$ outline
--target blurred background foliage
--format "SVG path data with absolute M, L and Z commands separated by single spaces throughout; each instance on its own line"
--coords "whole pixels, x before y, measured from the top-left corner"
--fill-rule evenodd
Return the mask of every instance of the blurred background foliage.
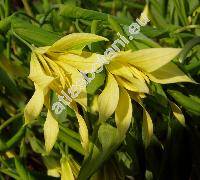
M 50 45 L 64 35 L 74 32 L 84 32 L 97 34 L 107 38 L 111 41 L 94 43 L 86 47 L 88 51 L 102 53 L 117 37 L 117 31 L 128 37 L 127 29 L 130 24 L 138 18 L 143 11 L 148 15 L 150 22 L 147 26 L 141 27 L 141 31 L 124 50 L 130 49 L 134 51 L 139 49 L 159 47 L 174 47 L 182 48 L 181 54 L 174 61 L 185 73 L 199 83 L 200 71 L 200 0 L 194 0 L 112 0 L 0 0 L 0 129 L 0 179 L 18 179 L 22 180 L 33 179 L 58 179 L 61 163 L 67 159 L 76 177 L 81 180 L 92 179 L 98 179 L 113 180 L 117 179 L 156 180 L 195 180 L 200 179 L 200 90 L 199 84 L 191 84 L 185 83 L 162 85 L 151 83 L 151 95 L 147 96 L 144 103 L 153 120 L 154 126 L 154 135 L 149 146 L 145 148 L 142 136 L 142 109 L 135 102 L 133 120 L 126 138 L 122 144 L 113 148 L 115 140 L 115 128 L 108 125 L 102 126 L 99 135 L 102 146 L 108 142 L 108 148 L 100 151 L 96 148 L 91 156 L 83 162 L 83 154 L 74 111 L 69 108 L 57 118 L 59 122 L 60 131 L 58 140 L 51 154 L 47 155 L 44 149 L 43 126 L 46 113 L 45 108 L 37 121 L 28 126 L 24 126 L 23 111 L 25 105 L 31 97 L 34 91 L 32 82 L 27 78 L 29 71 L 30 53 L 29 44 L 37 47 Z M 96 105 L 96 97 L 104 86 L 105 72 L 99 73 L 87 88 L 89 105 L 89 112 L 83 112 L 91 135 L 93 131 L 94 124 L 98 117 Z M 183 110 L 186 125 L 182 126 L 173 116 L 168 101 L 174 101 Z M 56 95 L 52 93 L 52 104 L 56 99 Z M 113 124 L 113 117 L 108 121 Z

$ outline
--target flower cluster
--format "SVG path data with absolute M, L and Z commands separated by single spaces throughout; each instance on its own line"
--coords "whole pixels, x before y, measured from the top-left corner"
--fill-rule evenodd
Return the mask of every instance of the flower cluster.
M 143 122 L 151 138 L 153 131 L 153 124 L 150 116 L 143 106 L 142 99 L 145 95 L 150 93 L 148 85 L 151 81 L 163 84 L 181 82 L 193 82 L 190 78 L 183 73 L 171 60 L 177 56 L 181 49 L 171 48 L 154 48 L 139 50 L 134 52 L 128 51 L 116 52 L 115 55 L 109 58 L 93 53 L 83 52 L 83 48 L 89 43 L 103 40 L 107 40 L 106 38 L 90 34 L 79 33 L 66 36 L 62 38 L 49 47 L 36 48 L 32 53 L 29 78 L 34 82 L 35 88 L 35 92 L 25 109 L 25 119 L 27 123 L 37 118 L 44 104 L 48 110 L 47 118 L 44 127 L 45 144 L 47 151 L 51 150 L 56 140 L 59 130 L 58 124 L 52 114 L 50 106 L 50 89 L 57 93 L 59 101 L 52 106 L 53 110 L 57 113 L 64 108 L 64 105 L 68 105 L 75 111 L 79 124 L 79 131 L 81 136 L 83 148 L 87 153 L 89 146 L 88 130 L 84 120 L 78 111 L 76 102 L 87 110 L 87 94 L 86 89 L 87 81 L 86 74 L 102 70 L 102 64 L 104 64 L 107 72 L 107 82 L 104 89 L 98 98 L 99 123 L 104 122 L 115 112 L 115 120 L 118 131 L 119 139 L 123 139 L 130 125 L 132 116 L 132 106 L 131 99 L 135 100 L 143 107 L 144 112 Z M 98 62 L 99 58 L 103 58 L 109 62 L 104 61 Z M 53 128 L 55 133 L 50 132 Z
M 34 82 L 35 90 L 34 94 L 28 103 L 26 107 L 24 112 L 25 118 L 25 122 L 28 123 L 32 121 L 38 117 L 44 104 L 48 110 L 47 117 L 44 127 L 44 133 L 47 152 L 51 150 L 56 140 L 58 133 L 59 129 L 58 124 L 51 112 L 50 101 L 50 90 L 56 91 L 60 100 L 62 97 L 63 90 L 68 89 L 68 93 L 72 96 L 74 96 L 74 92 L 71 88 L 78 80 L 85 81 L 82 75 L 79 71 L 85 71 L 89 67 L 94 64 L 96 58 L 96 54 L 88 53 L 82 51 L 85 46 L 90 43 L 98 41 L 107 40 L 107 39 L 96 35 L 84 33 L 80 33 L 78 34 L 74 33 L 69 35 L 62 38 L 56 42 L 51 46 L 36 48 L 32 51 L 30 66 L 30 73 L 29 78 Z M 69 96 L 65 92 L 65 96 L 68 97 L 69 101 L 63 101 L 68 105 L 75 110 L 80 126 L 80 134 L 82 134 L 82 139 L 85 149 L 86 149 L 88 138 L 87 132 L 87 128 L 83 119 L 78 112 L 76 104 L 77 102 L 85 108 L 87 107 L 87 103 L 86 82 L 85 85 L 81 86 L 80 92 L 79 96 L 70 101 Z M 54 132 L 52 136 L 51 132 L 53 126 L 55 134 Z

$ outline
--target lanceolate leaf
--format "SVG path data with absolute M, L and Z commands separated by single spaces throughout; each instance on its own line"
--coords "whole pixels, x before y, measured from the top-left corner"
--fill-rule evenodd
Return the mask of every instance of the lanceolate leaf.
M 198 116 L 199 114 L 200 116 L 200 103 L 196 102 L 197 101 L 191 100 L 193 99 L 185 95 L 178 91 L 174 90 L 168 90 L 169 93 L 178 103 L 179 104 L 184 107 L 187 111 L 193 114 Z
M 107 159 L 111 157 L 112 154 L 120 144 L 121 142 L 118 137 L 118 133 L 117 129 L 107 124 L 102 124 L 104 125 L 101 125 L 98 131 L 98 137 L 101 144 L 101 147 L 97 147 L 95 144 L 91 144 L 90 151 L 88 156 L 85 160 L 81 168 L 78 178 L 78 180 L 87 179 L 91 177 L 103 164 Z
M 24 166 L 21 161 L 17 158 L 15 158 L 15 164 L 17 172 L 19 175 L 21 180 L 36 180 L 32 174 L 31 176 L 31 174 Z
M 12 22 L 12 27 L 15 33 L 25 40 L 31 44 L 33 44 L 36 46 L 44 46 L 51 45 L 57 40 L 61 37 L 59 34 L 47 31 L 43 29 L 28 23 L 21 20 L 15 19 L 13 19 Z M 33 35 L 34 33 L 34 37 Z

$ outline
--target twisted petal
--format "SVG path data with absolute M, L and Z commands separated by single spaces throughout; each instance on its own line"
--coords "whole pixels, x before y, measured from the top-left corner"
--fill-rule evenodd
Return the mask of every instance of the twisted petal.
M 181 110 L 176 104 L 171 101 L 169 102 L 173 113 L 176 119 L 184 126 L 185 126 L 185 118 Z
M 35 88 L 35 92 L 34 94 L 26 106 L 24 111 L 25 121 L 26 124 L 32 121 L 37 118 L 41 111 L 44 103 L 44 97 L 48 92 L 49 86 L 52 82 L 54 79 L 53 77 L 49 76 L 48 76 L 44 73 L 40 64 L 35 53 L 32 53 L 31 57 L 30 68 L 30 73 L 29 78 L 34 82 Z
M 79 127 L 79 131 L 81 138 L 81 143 L 84 150 L 85 154 L 87 154 L 89 150 L 89 138 L 87 126 L 85 122 L 85 121 L 80 114 L 79 115 L 78 109 L 75 103 L 73 103 L 73 106 L 72 104 L 74 111 L 75 109 L 76 116 L 78 120 Z
M 143 108 L 143 117 L 142 132 L 142 137 L 146 148 L 149 145 L 153 135 L 153 125 L 152 120 L 148 112 L 147 112 L 145 108 Z
M 67 158 L 65 158 L 61 160 L 61 180 L 75 180 L 75 178 L 74 178 L 72 170 L 70 166 L 69 161 Z
M 32 121 L 36 119 L 39 115 L 42 109 L 44 102 L 44 92 L 36 86 L 35 88 L 36 90 L 33 95 L 32 97 L 26 106 L 24 111 L 25 123 L 26 124 L 27 124 Z
M 125 89 L 121 87 L 120 88 L 119 99 L 117 107 L 115 113 L 115 120 L 120 137 L 121 138 L 123 139 L 130 125 L 132 116 L 132 108 L 131 99 L 129 95 Z
M 108 73 L 108 76 L 106 85 L 103 91 L 99 96 L 98 100 L 99 118 L 100 121 L 103 121 L 109 118 L 114 112 L 117 106 L 119 98 L 119 90 L 117 82 L 112 74 Z
M 49 109 L 47 115 L 47 116 L 44 126 L 44 131 L 45 147 L 47 152 L 49 153 L 53 147 L 57 139 L 58 134 L 59 130 L 58 122 L 55 119 L 52 115 Z

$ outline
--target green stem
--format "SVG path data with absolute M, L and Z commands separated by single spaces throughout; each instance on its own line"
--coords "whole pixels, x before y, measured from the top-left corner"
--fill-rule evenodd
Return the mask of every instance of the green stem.
M 90 131 L 91 127 L 90 123 L 88 119 L 87 113 L 83 107 L 82 108 L 84 119 L 88 128 L 88 131 Z
M 26 41 L 16 34 L 12 28 L 12 34 L 18 39 L 22 42 L 33 51 L 34 49 L 34 47 L 32 46 Z
M 67 134 L 65 133 L 61 130 L 59 133 L 58 138 L 59 140 L 65 143 L 71 148 L 83 155 L 84 155 L 84 152 L 82 147 L 80 141 L 77 140 L 73 138 Z
M 22 126 L 16 134 L 10 139 L 6 142 L 7 147 L 10 148 L 14 146 L 20 139 L 21 141 L 21 139 L 25 132 L 26 128 L 26 126 Z
M 78 19 L 76 19 L 76 21 L 74 23 L 77 30 L 81 33 L 83 33 L 83 31 L 80 27 L 78 23 Z
M 96 32 L 98 24 L 99 21 L 97 20 L 93 20 L 91 26 L 91 32 L 92 34 L 96 34 Z
M 0 16 L 1 20 L 5 18 L 5 15 L 3 6 L 0 4 Z
M 129 8 L 133 8 L 140 9 L 142 10 L 144 7 L 144 5 L 136 2 L 133 2 L 125 1 L 124 4 L 125 5 Z
M 177 34 L 186 30 L 193 29 L 200 29 L 200 25 L 187 25 L 189 26 L 185 26 L 173 32 L 172 34 Z
M 196 37 L 187 42 L 184 48 L 180 54 L 179 58 L 179 62 L 183 63 L 185 59 L 186 58 L 189 51 L 196 45 L 200 43 L 200 37 Z
M 33 17 L 33 14 L 29 5 L 27 1 L 28 0 L 22 0 L 23 6 L 24 4 L 25 11 L 26 11 L 28 15 Z
M 3 123 L 0 127 L 0 133 L 2 130 L 3 129 L 8 126 L 8 125 L 16 120 L 18 120 L 18 118 L 22 117 L 23 113 L 20 113 L 18 114 L 13 117 L 12 117 Z
M 22 15 L 27 17 L 38 24 L 40 24 L 40 22 L 38 21 L 33 17 L 23 12 L 19 11 L 15 13 L 15 15 L 19 15 L 17 14 Z
M 53 10 L 58 9 L 58 7 L 54 7 L 52 8 L 46 12 L 44 17 L 40 23 L 40 26 L 42 26 L 45 22 L 48 16 Z
M 1 172 L 15 179 L 19 179 L 19 176 L 15 173 L 8 169 L 0 169 L 0 173 Z
M 80 135 L 72 130 L 68 128 L 63 126 L 62 123 L 59 122 L 59 126 L 60 130 L 61 130 L 68 135 L 74 138 L 79 141 L 80 141 Z
M 6 56 L 8 60 L 9 61 L 10 61 L 11 53 L 11 36 L 10 31 L 8 32 L 6 38 L 7 36 L 6 50 Z
M 8 17 L 9 16 L 10 8 L 10 2 L 9 1 L 11 0 L 5 0 L 5 17 Z

